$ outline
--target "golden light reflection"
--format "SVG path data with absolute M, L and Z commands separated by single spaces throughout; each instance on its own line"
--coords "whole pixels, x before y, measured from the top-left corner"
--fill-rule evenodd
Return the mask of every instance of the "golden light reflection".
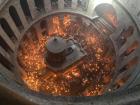
M 47 94 L 51 94 L 57 96 L 63 95 L 68 96 L 90 96 L 101 95 L 103 94 L 105 90 L 105 86 L 109 84 L 111 80 L 114 66 L 114 64 L 113 60 L 109 60 L 107 64 L 105 60 L 109 58 L 113 59 L 113 58 L 112 54 L 108 54 L 103 50 L 107 47 L 105 42 L 104 44 L 104 38 L 99 37 L 98 32 L 94 30 L 88 31 L 90 30 L 92 26 L 87 25 L 76 20 L 72 20 L 70 15 L 64 15 L 64 18 L 62 19 L 58 16 L 53 16 L 50 18 L 48 18 L 49 29 L 47 30 L 49 31 L 48 35 L 41 35 L 43 34 L 38 35 L 38 40 L 33 40 L 31 36 L 30 38 L 27 33 L 24 39 L 21 43 L 18 53 L 18 57 L 19 63 L 24 70 L 25 72 L 22 77 L 23 80 L 26 85 L 32 90 L 39 92 L 43 92 Z M 46 50 L 45 49 L 45 45 L 47 42 L 48 38 L 52 37 L 52 35 L 58 35 L 64 38 L 68 38 L 72 37 L 73 38 L 79 43 L 80 43 L 83 48 L 87 53 L 87 56 L 78 63 L 74 65 L 74 66 L 63 72 L 57 73 L 55 73 L 48 69 L 44 59 L 45 57 Z

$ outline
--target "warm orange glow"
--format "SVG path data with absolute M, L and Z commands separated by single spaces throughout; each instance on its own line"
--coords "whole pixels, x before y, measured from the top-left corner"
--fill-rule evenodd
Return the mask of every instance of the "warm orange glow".
M 50 20 L 51 22 L 50 23 L 51 25 L 49 31 L 49 35 L 59 34 L 60 35 L 65 35 L 65 33 L 61 27 L 63 27 L 61 25 L 60 18 L 56 16 L 55 16 L 51 19 Z M 51 26 L 52 26 L 52 27 L 51 28 Z
M 63 23 L 65 28 L 67 28 L 71 23 L 71 19 L 70 15 L 66 15 L 65 14 Z
M 105 90 L 105 86 L 109 84 L 111 80 L 112 76 L 111 74 L 114 67 L 114 61 L 107 58 L 112 58 L 114 57 L 110 54 L 106 55 L 103 48 L 107 47 L 103 40 L 105 40 L 103 38 L 99 37 L 98 32 L 95 32 L 95 30 L 87 31 L 91 29 L 92 28 L 85 24 L 80 23 L 76 20 L 71 20 L 71 15 L 64 15 L 64 19 L 63 20 L 58 16 L 54 16 L 48 19 L 49 23 L 49 35 L 43 36 L 40 32 L 40 35 L 38 35 L 38 40 L 32 40 L 32 37 L 28 37 L 28 33 L 27 35 L 21 43 L 20 48 L 18 54 L 18 59 L 21 66 L 25 71 L 25 72 L 22 77 L 23 80 L 28 87 L 32 90 L 39 92 L 43 92 L 47 94 L 58 95 L 64 95 L 69 96 L 73 95 L 84 96 L 90 96 L 101 95 L 103 94 Z M 53 72 L 47 68 L 47 64 L 45 62 L 45 45 L 47 42 L 48 38 L 55 34 L 56 36 L 56 34 L 64 38 L 67 38 L 72 37 L 79 43 L 80 43 L 83 48 L 87 53 L 87 56 L 80 62 L 76 64 L 75 65 L 64 72 L 56 73 Z M 110 63 L 106 63 L 106 59 L 108 62 Z
M 89 35 L 91 36 L 87 36 L 86 40 L 88 43 L 89 44 L 94 45 L 96 42 L 97 38 L 94 36 L 93 36 Z

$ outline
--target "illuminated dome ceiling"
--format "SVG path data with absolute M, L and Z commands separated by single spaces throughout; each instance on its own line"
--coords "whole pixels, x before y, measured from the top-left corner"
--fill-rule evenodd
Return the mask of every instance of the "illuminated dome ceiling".
M 122 105 L 121 96 L 129 97 L 126 91 L 133 89 L 136 90 L 139 83 L 139 56 L 139 44 L 140 40 L 139 35 L 139 24 L 136 22 L 138 18 L 136 18 L 131 14 L 132 10 L 126 10 L 129 9 L 123 5 L 128 2 L 117 0 L 53 0 L 15 0 L 11 1 L 6 1 L 1 3 L 0 20 L 0 67 L 2 70 L 0 74 L 0 85 L 4 91 L 12 92 L 16 96 L 20 96 L 19 100 L 27 104 L 34 103 L 42 105 L 47 104 L 51 105 L 55 99 L 57 105 L 58 103 L 62 104 L 68 101 L 74 105 L 82 101 L 84 105 L 96 103 L 106 105 L 110 104 L 113 105 L 117 103 Z M 108 100 L 110 96 L 114 100 L 119 97 L 120 101 L 115 101 L 113 102 Z M 98 96 L 99 100 L 95 101 Z M 138 11 L 137 16 L 140 15 Z M 104 103 L 101 102 L 102 98 Z
M 103 20 L 97 17 L 94 22 L 101 22 L 95 24 L 90 20 L 82 16 L 74 14 L 64 13 L 52 15 L 45 18 L 39 22 L 41 26 L 44 31 L 39 34 L 34 33 L 37 31 L 33 27 L 37 27 L 38 23 L 37 23 L 26 32 L 26 34 L 21 42 L 18 52 L 18 61 L 20 62 L 21 68 L 26 72 L 23 75 L 23 80 L 27 86 L 33 90 L 47 92 L 45 93 L 56 95 L 80 95 L 88 96 L 101 95 L 105 91 L 108 84 L 110 83 L 114 73 L 116 60 L 115 50 L 112 43 L 111 39 L 109 39 L 109 35 L 112 33 L 111 30 L 107 29 Z M 51 69 L 49 66 L 49 62 L 45 63 L 45 53 L 49 53 L 47 51 L 55 53 L 51 56 L 51 54 L 48 55 L 48 61 L 53 60 L 51 62 L 53 67 Z M 65 56 L 64 62 L 60 60 L 58 62 L 59 56 L 61 60 Z M 63 47 L 66 53 L 66 55 L 60 53 L 63 53 Z M 63 42 L 63 39 L 67 40 L 65 47 L 65 42 Z M 55 54 L 59 52 L 58 58 Z M 69 51 L 70 47 L 73 51 Z M 65 67 L 66 64 L 70 67 Z M 54 37 L 57 39 L 50 39 Z M 96 24 L 101 26 L 95 26 Z M 108 35 L 106 39 L 105 35 Z M 98 29 L 103 29 L 99 31 Z M 44 47 L 47 45 L 47 48 Z

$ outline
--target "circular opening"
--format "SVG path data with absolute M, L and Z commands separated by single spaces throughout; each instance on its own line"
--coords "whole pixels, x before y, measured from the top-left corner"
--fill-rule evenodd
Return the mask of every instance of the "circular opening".
M 46 17 L 43 21 L 45 20 L 47 24 L 45 25 L 40 21 L 33 26 L 36 27 L 35 31 L 36 32 L 32 31 L 32 26 L 28 31 L 20 43 L 17 56 L 19 64 L 24 71 L 22 75 L 22 79 L 27 87 L 32 90 L 38 92 L 45 93 L 46 95 L 50 94 L 56 96 L 93 96 L 105 94 L 104 93 L 109 90 L 110 92 L 109 86 L 111 82 L 114 75 L 115 69 L 116 56 L 113 44 L 109 36 L 111 33 L 102 23 L 101 21 L 97 19 L 97 25 L 102 26 L 100 32 L 95 26 L 91 20 L 83 16 L 74 14 L 64 13 L 53 15 Z M 59 67 L 55 67 L 46 63 L 46 54 L 48 51 L 45 47 L 48 41 L 51 37 L 60 37 L 66 40 L 66 47 L 64 53 L 64 55 L 60 53 L 60 57 L 61 56 L 65 57 L 65 61 L 60 64 Z M 39 27 L 41 22 L 46 28 Z M 59 60 L 52 56 L 51 59 Z

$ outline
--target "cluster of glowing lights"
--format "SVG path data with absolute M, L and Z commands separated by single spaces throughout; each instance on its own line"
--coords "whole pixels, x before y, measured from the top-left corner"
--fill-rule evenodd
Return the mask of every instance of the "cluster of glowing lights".
M 107 53 L 106 52 L 107 46 L 100 34 L 100 33 L 95 30 L 92 25 L 88 25 L 84 23 L 81 22 L 81 17 L 75 17 L 75 20 L 72 20 L 71 17 L 72 15 L 65 14 L 64 16 L 62 14 L 61 18 L 58 16 L 52 16 L 47 18 L 48 26 L 49 24 L 48 31 L 47 29 L 48 33 L 49 34 L 43 35 L 41 33 L 37 35 L 37 39 L 33 40 L 33 36 L 29 35 L 30 32 L 27 33 L 24 38 L 19 48 L 18 55 L 18 60 L 24 72 L 23 73 L 22 78 L 27 87 L 37 92 L 42 92 L 44 93 L 53 95 L 58 96 L 64 95 L 65 96 L 92 96 L 101 95 L 105 92 L 106 88 L 107 85 L 111 82 L 112 74 L 114 66 L 113 54 Z M 71 37 L 75 39 L 79 43 L 80 43 L 83 48 L 87 53 L 87 56 L 72 67 L 67 70 L 63 72 L 55 73 L 48 69 L 47 65 L 45 61 L 45 55 L 46 51 L 45 46 L 49 37 L 57 34 L 64 38 L 69 38 Z

